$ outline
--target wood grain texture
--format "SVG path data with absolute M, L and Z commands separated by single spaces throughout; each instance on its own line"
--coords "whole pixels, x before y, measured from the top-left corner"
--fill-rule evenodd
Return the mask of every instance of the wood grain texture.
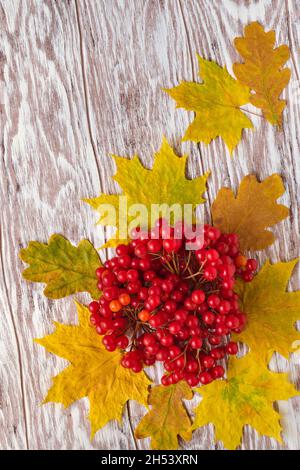
M 79 198 L 115 191 L 118 187 L 110 180 L 115 168 L 108 154 L 131 155 L 138 153 L 146 166 L 151 166 L 153 155 L 165 134 L 178 151 L 190 155 L 188 174 L 194 177 L 208 170 L 212 171 L 207 198 L 210 203 L 221 186 L 229 185 L 235 188 L 245 174 L 254 173 L 261 179 L 276 171 L 282 175 L 287 189 L 282 201 L 291 208 L 291 217 L 274 228 L 277 242 L 259 257 L 262 261 L 268 256 L 274 261 L 299 257 L 299 198 L 300 170 L 299 150 L 300 120 L 299 56 L 300 38 L 300 3 L 296 0 L 114 0 L 25 0 L 0 0 L 0 102 L 1 136 L 0 149 L 1 181 L 1 286 L 0 349 L 1 369 L 0 392 L 0 448 L 7 449 L 124 449 L 148 448 L 149 440 L 134 441 L 133 430 L 145 410 L 133 402 L 126 407 L 122 427 L 111 421 L 90 444 L 86 400 L 82 400 L 64 411 L 60 405 L 39 406 L 53 375 L 64 367 L 65 362 L 47 353 L 31 340 L 50 331 L 52 319 L 67 322 L 75 321 L 75 311 L 71 298 L 53 302 L 43 297 L 41 286 L 24 283 L 20 276 L 22 265 L 16 253 L 32 239 L 44 241 L 54 232 L 62 233 L 76 243 L 85 236 L 100 247 L 104 234 L 93 225 L 95 218 L 90 209 L 81 202 Z M 279 43 L 287 43 L 291 49 L 292 80 L 284 94 L 288 102 L 280 132 L 263 120 L 252 116 L 256 131 L 246 131 L 232 159 L 221 140 L 217 139 L 209 146 L 181 143 L 180 139 L 194 114 L 175 109 L 175 104 L 160 88 L 175 86 L 181 80 L 197 80 L 197 52 L 228 67 L 240 59 L 232 45 L 233 38 L 242 34 L 243 25 L 257 19 L 268 29 L 275 29 Z M 242 449 L 300 449 L 300 399 L 295 398 L 286 403 L 278 405 L 283 416 L 284 445 L 280 446 L 275 440 L 261 437 L 251 428 L 245 430 Z M 212 425 L 195 431 L 192 442 L 181 444 L 184 449 L 222 449 L 221 443 L 214 444 Z M 271 363 L 275 371 L 290 371 L 291 379 L 300 387 L 299 356 L 293 355 L 290 364 L 277 356 Z M 299 288 L 299 269 L 291 281 L 291 288 Z M 201 208 L 209 220 L 209 203 Z

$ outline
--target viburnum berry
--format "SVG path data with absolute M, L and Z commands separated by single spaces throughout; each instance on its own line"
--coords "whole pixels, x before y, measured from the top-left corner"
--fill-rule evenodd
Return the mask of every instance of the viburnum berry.
M 141 321 L 146 322 L 149 320 L 150 316 L 150 312 L 148 310 L 144 309 L 139 312 L 138 317 Z
M 93 314 L 94 314 L 98 312 L 99 310 L 99 303 L 95 301 L 92 301 L 89 305 L 89 309 L 92 315 Z
M 95 271 L 95 283 L 102 292 L 99 300 L 93 300 L 89 305 L 90 323 L 102 337 L 102 342 L 107 351 L 115 351 L 118 347 L 122 352 L 121 365 L 137 373 L 159 361 L 163 364 L 165 372 L 161 379 L 161 383 L 166 386 L 185 380 L 190 386 L 205 385 L 224 376 L 225 372 L 224 368 L 219 362 L 227 355 L 236 355 L 238 351 L 237 343 L 230 340 L 231 332 L 240 333 L 246 326 L 246 314 L 240 310 L 239 298 L 234 289 L 236 279 L 240 278 L 245 282 L 251 282 L 257 268 L 257 261 L 246 257 L 239 249 L 239 238 L 235 233 L 225 234 L 215 227 L 208 225 L 204 225 L 203 237 L 179 238 L 184 228 L 182 223 L 177 223 L 171 228 L 164 219 L 159 219 L 149 232 L 136 228 L 128 244 L 119 244 L 116 249 L 116 255 Z M 186 250 L 186 240 L 194 242 L 194 249 Z
M 124 293 L 122 294 L 118 297 L 118 299 L 119 301 L 122 306 L 126 306 L 130 304 L 131 300 L 131 298 L 129 294 L 125 293 Z
M 236 355 L 238 351 L 238 347 L 237 343 L 230 341 L 232 342 L 229 342 L 226 346 L 226 352 L 231 355 Z

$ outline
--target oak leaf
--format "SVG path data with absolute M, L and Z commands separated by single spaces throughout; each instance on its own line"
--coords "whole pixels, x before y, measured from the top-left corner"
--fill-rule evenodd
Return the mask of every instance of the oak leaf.
M 246 86 L 234 79 L 228 72 L 226 67 L 222 68 L 215 62 L 204 59 L 198 55 L 200 70 L 200 77 L 203 81 L 203 84 L 188 82 L 182 82 L 176 87 L 164 90 L 176 101 L 177 106 L 196 113 L 196 117 L 187 130 L 182 140 L 190 140 L 196 142 L 203 142 L 208 144 L 218 136 L 222 137 L 228 148 L 231 153 L 241 139 L 242 130 L 245 128 L 253 128 L 252 122 L 249 119 L 239 108 L 243 105 L 249 102 L 250 94 L 250 89 Z
M 230 188 L 224 188 L 220 189 L 212 206 L 213 224 L 223 232 L 228 233 L 237 233 L 239 236 L 241 250 L 261 250 L 274 243 L 274 237 L 273 233 L 265 229 L 281 221 L 288 216 L 289 212 L 288 208 L 283 205 L 277 203 L 276 201 L 285 191 L 281 178 L 278 174 L 274 174 L 259 183 L 254 175 L 248 175 L 241 181 L 236 197 Z
M 148 402 L 152 408 L 141 420 L 135 431 L 135 435 L 138 439 L 151 437 L 151 449 L 170 450 L 178 448 L 178 435 L 187 440 L 191 440 L 191 421 L 182 401 L 182 399 L 192 400 L 193 392 L 186 382 L 182 381 L 179 383 L 165 387 L 161 385 L 151 388 Z
M 248 424 L 257 430 L 260 434 L 276 438 L 280 443 L 282 440 L 280 434 L 281 430 L 279 413 L 273 409 L 273 403 L 278 400 L 286 400 L 299 394 L 292 384 L 287 381 L 287 374 L 270 372 L 255 353 L 250 353 L 240 359 L 234 358 L 229 359 L 227 379 L 215 381 L 196 390 L 204 398 L 195 410 L 195 419 L 191 428 L 195 429 L 213 422 L 215 429 L 215 439 L 223 442 L 225 447 L 229 449 L 235 449 L 241 442 L 244 426 Z
M 53 383 L 43 403 L 52 402 L 62 403 L 66 407 L 85 396 L 89 398 L 90 405 L 91 439 L 96 432 L 110 421 L 115 419 L 121 421 L 124 404 L 129 400 L 134 400 L 142 404 L 147 405 L 148 387 L 150 382 L 144 373 L 136 374 L 120 365 L 121 351 L 110 352 L 106 351 L 94 327 L 90 325 L 88 308 L 76 302 L 79 321 L 79 325 L 63 325 L 55 322 L 56 330 L 51 334 L 35 341 L 43 346 L 50 352 L 68 360 L 71 364 L 53 379 Z
M 54 234 L 50 238 L 47 244 L 42 243 L 35 241 L 31 241 L 27 248 L 21 249 L 19 255 L 22 260 L 30 265 L 28 268 L 23 271 L 23 277 L 29 281 L 46 283 L 47 285 L 44 291 L 45 296 L 52 299 L 58 299 L 79 292 L 89 292 L 93 298 L 99 298 L 99 293 L 95 271 L 101 264 L 98 253 L 91 243 L 87 240 L 82 240 L 77 247 L 72 245 L 66 238 L 58 234 Z
M 234 45 L 244 60 L 242 64 L 237 63 L 233 65 L 233 70 L 238 80 L 242 83 L 250 87 L 255 93 L 251 94 L 250 98 L 250 102 L 255 106 L 262 109 L 265 118 L 273 125 L 281 125 L 282 121 L 282 113 L 287 101 L 278 98 L 289 81 L 291 73 L 289 68 L 282 68 L 285 63 L 290 57 L 290 52 L 287 45 L 282 45 L 274 49 L 275 41 L 275 31 L 265 32 L 263 27 L 257 22 L 253 22 L 245 27 L 244 32 L 244 37 L 234 39 Z
M 295 328 L 296 321 L 300 319 L 300 291 L 292 292 L 286 292 L 288 283 L 294 268 L 298 261 L 298 259 L 288 262 L 281 262 L 271 265 L 268 260 L 260 271 L 255 277 L 251 283 L 237 282 L 236 289 L 240 297 L 241 309 L 246 312 L 248 321 L 247 326 L 243 332 L 235 338 L 248 344 L 253 351 L 258 351 L 267 364 L 273 352 L 276 351 L 287 358 L 292 351 L 300 344 L 300 334 Z
M 140 224 L 152 225 L 149 219 L 152 204 L 162 205 L 160 216 L 166 216 L 170 207 L 174 204 L 178 204 L 182 210 L 184 205 L 191 203 L 193 210 L 201 203 L 205 202 L 202 195 L 206 188 L 206 181 L 209 173 L 191 180 L 185 178 L 185 172 L 187 156 L 177 157 L 174 151 L 167 141 L 163 138 L 162 146 L 156 154 L 152 170 L 145 169 L 137 155 L 130 159 L 113 156 L 118 170 L 113 178 L 123 190 L 121 195 L 111 195 L 103 194 L 98 197 L 84 200 L 101 214 L 97 224 L 106 225 L 116 225 L 117 229 L 115 237 L 110 239 L 104 246 L 115 246 L 119 243 L 126 241 L 127 232 L 120 235 L 120 220 L 129 224 L 135 219 L 135 215 L 129 214 L 129 208 L 136 204 L 142 205 L 147 211 L 145 215 L 141 214 Z M 116 210 L 117 218 L 110 217 L 106 209 L 106 204 L 113 206 Z M 126 207 L 119 207 L 123 201 L 120 196 L 126 196 Z

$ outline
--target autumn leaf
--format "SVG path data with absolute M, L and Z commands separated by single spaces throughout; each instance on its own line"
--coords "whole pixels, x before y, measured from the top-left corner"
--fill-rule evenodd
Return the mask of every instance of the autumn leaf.
M 255 106 L 262 109 L 265 118 L 273 125 L 281 125 L 282 121 L 282 113 L 287 101 L 279 99 L 279 97 L 289 81 L 291 73 L 289 68 L 282 68 L 285 63 L 290 57 L 290 52 L 288 46 L 282 45 L 274 49 L 275 41 L 275 31 L 265 32 L 263 27 L 258 22 L 254 22 L 245 27 L 244 32 L 244 37 L 234 39 L 234 45 L 244 60 L 242 64 L 237 63 L 233 65 L 233 70 L 238 80 L 252 89 L 255 93 L 251 94 L 250 98 L 250 102 Z
M 34 340 L 43 346 L 50 352 L 68 360 L 71 364 L 53 379 L 53 383 L 43 403 L 52 402 L 62 403 L 66 407 L 84 397 L 89 397 L 90 407 L 91 437 L 111 420 L 115 419 L 121 422 L 123 406 L 129 400 L 134 400 L 146 406 L 147 402 L 149 380 L 144 373 L 136 374 L 120 365 L 121 351 L 109 352 L 103 347 L 101 339 L 89 322 L 89 312 L 88 308 L 76 302 L 79 321 L 79 325 L 63 325 L 55 322 L 56 330 L 51 334 L 41 339 Z
M 288 216 L 289 212 L 288 208 L 276 202 L 279 197 L 282 196 L 285 190 L 280 175 L 274 174 L 259 183 L 254 175 L 248 175 L 244 177 L 238 189 L 236 197 L 230 188 L 223 188 L 219 191 L 212 207 L 213 224 L 223 232 L 228 233 L 237 233 L 239 236 L 241 250 L 261 250 L 272 244 L 275 239 L 273 233 L 265 229 L 281 221 Z
M 111 195 L 103 194 L 96 198 L 83 199 L 101 214 L 98 224 L 105 225 L 114 225 L 118 228 L 116 235 L 105 246 L 115 246 L 122 241 L 126 241 L 127 232 L 120 234 L 120 222 L 133 222 L 135 216 L 129 213 L 129 208 L 135 204 L 143 205 L 147 213 L 141 214 L 140 225 L 152 223 L 148 218 L 153 204 L 160 206 L 161 210 L 159 215 L 163 217 L 167 215 L 170 207 L 174 204 L 178 204 L 182 212 L 184 205 L 191 204 L 194 210 L 198 204 L 205 202 L 202 195 L 206 188 L 206 181 L 209 173 L 191 180 L 185 177 L 186 160 L 188 156 L 177 157 L 167 140 L 163 139 L 162 146 L 156 154 L 152 170 L 144 168 L 137 155 L 130 159 L 114 156 L 117 168 L 114 179 L 120 186 L 122 190 L 122 196 L 126 196 L 126 206 L 119 207 L 125 202 L 116 194 Z M 117 219 L 108 215 L 107 205 L 111 205 L 116 209 Z
M 186 382 L 182 381 L 174 385 L 165 387 L 161 385 L 151 388 L 149 399 L 149 404 L 152 408 L 142 419 L 135 431 L 135 435 L 138 439 L 151 437 L 151 449 L 170 450 L 178 448 L 178 435 L 187 440 L 191 440 L 191 421 L 182 401 L 182 399 L 192 400 L 193 392 Z
M 288 262 L 281 262 L 271 265 L 268 260 L 251 283 L 237 283 L 236 290 L 240 297 L 241 306 L 242 310 L 246 312 L 248 321 L 247 328 L 235 338 L 246 343 L 250 346 L 251 350 L 258 351 L 262 358 L 263 358 L 267 364 L 273 352 L 276 351 L 287 358 L 292 351 L 296 348 L 295 343 L 299 346 L 300 334 L 295 328 L 295 322 L 300 319 L 300 291 L 294 292 L 286 292 L 288 283 L 294 268 L 298 261 L 298 259 Z
M 46 283 L 47 285 L 44 291 L 45 296 L 52 299 L 58 299 L 79 292 L 89 292 L 93 298 L 99 298 L 100 293 L 97 287 L 97 280 L 95 275 L 95 271 L 101 264 L 99 256 L 96 250 L 88 240 L 82 240 L 77 247 L 73 246 L 66 238 L 58 234 L 55 234 L 50 237 L 48 244 L 41 243 L 36 241 L 31 241 L 27 248 L 20 250 L 19 257 L 26 263 L 31 265 L 23 271 L 23 277 L 29 281 Z
M 187 130 L 183 140 L 190 140 L 196 142 L 203 142 L 208 144 L 218 136 L 222 137 L 228 148 L 231 153 L 241 139 L 242 130 L 245 128 L 253 128 L 252 123 L 239 107 L 249 102 L 250 94 L 249 88 L 236 80 L 228 73 L 226 67 L 222 68 L 215 62 L 204 59 L 198 55 L 200 70 L 200 77 L 203 81 L 203 84 L 188 82 L 181 82 L 179 86 L 169 89 L 164 90 L 176 101 L 177 106 L 196 113 L 196 117 Z
M 228 379 L 218 380 L 195 390 L 204 398 L 195 410 L 195 418 L 192 429 L 196 429 L 209 423 L 213 423 L 215 428 L 215 439 L 223 442 L 225 447 L 229 449 L 235 449 L 241 442 L 244 426 L 248 424 L 257 430 L 260 434 L 276 438 L 280 443 L 282 440 L 280 434 L 281 430 L 279 413 L 273 409 L 273 403 L 278 400 L 286 400 L 299 394 L 291 383 L 287 382 L 287 374 L 270 372 L 255 353 L 250 353 L 240 359 L 231 358 L 228 367 Z

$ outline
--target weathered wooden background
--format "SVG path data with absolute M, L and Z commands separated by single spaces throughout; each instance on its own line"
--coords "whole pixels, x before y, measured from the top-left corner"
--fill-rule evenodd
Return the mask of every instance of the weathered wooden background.
M 274 172 L 282 174 L 287 191 L 282 201 L 291 207 L 291 217 L 276 227 L 277 243 L 260 257 L 270 256 L 273 261 L 299 256 L 299 206 L 300 156 L 299 92 L 300 0 L 109 0 L 0 0 L 0 14 L 1 204 L 1 245 L 0 352 L 1 358 L 0 401 L 0 447 L 4 449 L 123 449 L 148 448 L 149 440 L 136 442 L 131 431 L 145 411 L 133 402 L 125 408 L 123 426 L 112 422 L 96 434 L 94 442 L 90 444 L 86 399 L 65 410 L 59 405 L 39 405 L 50 383 L 50 377 L 64 367 L 64 361 L 47 353 L 31 340 L 50 332 L 52 319 L 67 322 L 75 321 L 75 311 L 71 299 L 51 301 L 42 296 L 42 286 L 26 284 L 21 278 L 22 265 L 16 254 L 32 239 L 46 241 L 53 232 L 63 233 L 75 243 L 85 236 L 100 247 L 103 233 L 94 226 L 95 215 L 79 198 L 117 189 L 110 178 L 115 169 L 107 154 L 131 155 L 138 153 L 146 165 L 151 165 L 153 153 L 159 146 L 164 133 L 180 153 L 185 152 L 190 155 L 188 174 L 192 177 L 212 169 L 207 198 L 211 203 L 221 185 L 235 186 L 245 174 L 254 173 L 261 179 Z M 257 117 L 251 115 L 257 130 L 246 132 L 232 159 L 219 138 L 208 146 L 179 142 L 193 115 L 175 108 L 175 104 L 160 88 L 176 85 L 180 79 L 197 80 L 197 52 L 228 67 L 239 58 L 232 45 L 233 38 L 242 33 L 243 25 L 257 19 L 268 29 L 275 29 L 279 43 L 287 43 L 293 52 L 289 64 L 293 78 L 283 96 L 288 100 L 282 132 Z M 300 449 L 300 398 L 277 404 L 283 416 L 284 443 L 281 447 L 275 440 L 260 437 L 250 428 L 245 429 L 242 449 Z M 207 449 L 222 448 L 222 444 L 213 442 L 213 427 L 209 426 L 195 432 L 192 442 L 182 443 L 183 449 Z M 280 357 L 273 361 L 274 370 L 289 371 L 292 382 L 300 385 L 299 356 L 293 355 L 290 365 Z M 290 288 L 299 288 L 299 275 L 295 274 Z

